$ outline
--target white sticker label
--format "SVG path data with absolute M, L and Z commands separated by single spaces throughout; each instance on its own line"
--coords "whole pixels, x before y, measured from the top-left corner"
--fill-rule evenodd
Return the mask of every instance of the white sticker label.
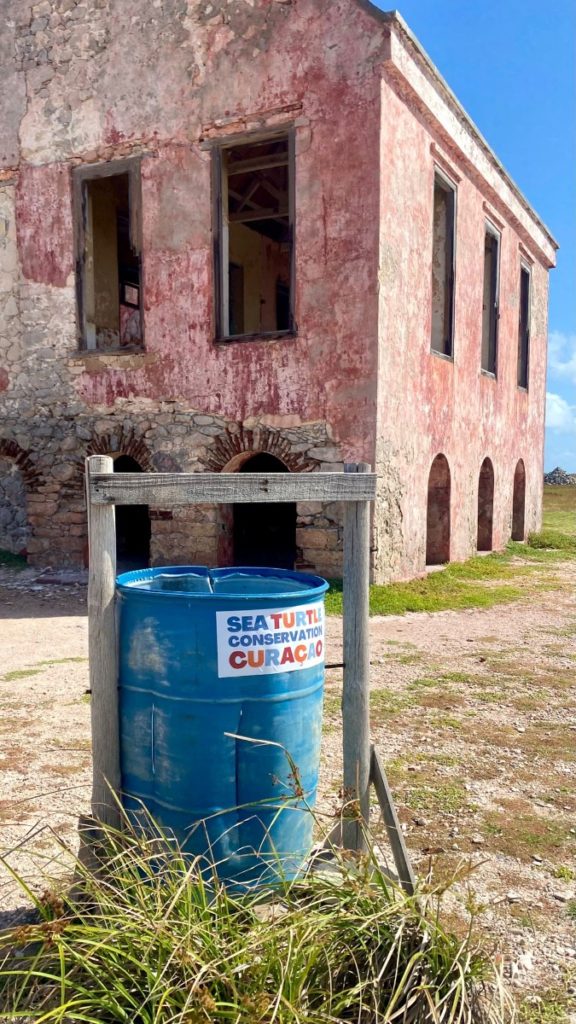
M 324 662 L 324 608 L 322 602 L 311 604 L 279 610 L 266 609 L 262 610 L 216 612 L 218 657 L 218 674 L 219 678 L 262 674 L 283 673 L 309 668 Z

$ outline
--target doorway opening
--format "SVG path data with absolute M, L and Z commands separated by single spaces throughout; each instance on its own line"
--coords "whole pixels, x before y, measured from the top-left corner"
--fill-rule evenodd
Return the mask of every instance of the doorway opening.
M 252 504 L 234 503 L 233 508 L 233 560 L 235 565 L 272 567 L 293 569 L 296 555 L 296 503 L 258 503 Z M 277 458 L 267 453 L 258 453 L 248 459 L 241 466 L 238 472 L 250 472 L 269 473 L 288 472 L 287 467 Z
M 519 460 L 516 466 L 514 477 L 513 492 L 512 536 L 512 540 L 517 541 L 523 541 L 525 538 L 525 498 L 526 476 L 523 460 Z
M 433 461 L 430 471 L 428 483 L 427 515 L 426 554 L 426 565 L 436 565 L 446 563 L 450 561 L 450 511 L 451 481 L 449 465 L 446 457 L 440 453 Z
M 490 459 L 486 457 L 482 464 L 479 477 L 478 504 L 477 547 L 477 551 L 491 551 L 493 544 L 493 515 L 494 493 L 494 470 Z
M 151 531 L 148 505 L 116 505 L 116 547 L 117 567 L 118 573 L 138 569 L 147 568 L 150 563 L 150 543 Z M 142 468 L 137 461 L 130 456 L 124 455 L 114 456 L 114 472 L 142 472 Z

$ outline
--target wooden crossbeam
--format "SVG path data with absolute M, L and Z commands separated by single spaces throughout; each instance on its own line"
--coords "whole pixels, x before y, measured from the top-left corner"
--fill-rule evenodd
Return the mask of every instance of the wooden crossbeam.
M 252 473 L 248 474 L 228 473 L 101 473 L 90 477 L 90 501 L 97 506 L 114 504 L 137 505 L 146 504 L 160 508 L 184 505 L 210 503 L 268 503 L 308 501 L 333 502 L 368 502 L 374 500 L 376 493 L 376 475 L 371 473 L 354 474 L 344 473 L 296 473 L 274 474 Z
M 264 156 L 242 160 L 232 161 L 228 164 L 227 169 L 228 176 L 231 176 L 275 167 L 288 166 L 289 158 L 287 151 L 279 154 L 271 154 Z
M 241 212 L 230 213 L 228 216 L 229 223 L 245 223 L 262 220 L 286 218 L 289 212 L 288 207 L 284 206 L 276 209 L 268 208 L 252 209 Z

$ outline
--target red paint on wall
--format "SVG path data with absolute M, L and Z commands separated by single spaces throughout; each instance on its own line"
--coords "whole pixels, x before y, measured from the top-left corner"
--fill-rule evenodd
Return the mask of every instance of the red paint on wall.
M 72 205 L 70 169 L 67 164 L 56 164 L 37 166 L 26 164 L 21 165 L 17 191 L 17 237 L 23 276 L 35 282 L 63 287 L 73 267 Z
M 137 369 L 118 371 L 108 365 L 76 377 L 75 386 L 81 398 L 90 405 L 110 406 L 120 397 L 137 396 L 161 400 L 181 400 L 193 407 L 237 421 L 269 415 L 328 422 L 346 458 L 373 461 L 377 378 L 377 282 L 379 195 L 378 139 L 380 114 L 378 77 L 366 55 L 373 46 L 373 19 L 358 12 L 351 19 L 349 3 L 334 3 L 319 35 L 317 5 L 306 2 L 285 21 L 284 28 L 253 61 L 251 45 L 235 39 L 236 55 L 211 53 L 218 66 L 201 91 L 191 90 L 183 101 L 190 126 L 223 115 L 233 95 L 235 111 L 301 107 L 302 122 L 296 129 L 296 337 L 225 344 L 214 342 L 213 250 L 210 153 L 194 143 L 185 146 L 167 141 L 142 161 L 143 266 L 146 354 L 155 357 Z M 163 77 L 159 82 L 160 93 L 175 86 Z

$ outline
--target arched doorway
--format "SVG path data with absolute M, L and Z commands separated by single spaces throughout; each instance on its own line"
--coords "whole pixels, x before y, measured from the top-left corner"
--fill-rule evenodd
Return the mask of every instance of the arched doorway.
M 489 458 L 485 458 L 482 464 L 479 477 L 478 502 L 477 547 L 477 551 L 492 551 L 494 488 L 494 475 L 493 466 Z
M 233 505 L 233 560 L 235 565 L 255 565 L 293 569 L 296 555 L 296 503 L 278 503 L 248 504 L 238 503 Z M 262 452 L 251 456 L 240 465 L 238 472 L 272 473 L 287 472 L 287 467 L 275 456 Z
M 150 541 L 151 531 L 148 505 L 116 505 L 116 546 L 117 568 L 118 572 L 149 567 L 150 558 Z M 122 455 L 114 456 L 114 472 L 142 472 L 142 467 L 132 456 Z
M 525 540 L 525 498 L 526 476 L 523 460 L 520 459 L 517 463 L 514 476 L 513 493 L 512 532 L 512 540 L 521 541 Z
M 3 456 L 0 451 L 0 549 L 16 555 L 25 555 L 30 534 L 27 510 L 27 497 L 24 476 L 18 465 L 13 459 Z
M 449 464 L 446 458 L 442 453 L 434 458 L 430 471 L 428 482 L 427 511 L 426 556 L 426 565 L 434 565 L 445 563 L 450 560 L 450 512 L 451 480 Z

